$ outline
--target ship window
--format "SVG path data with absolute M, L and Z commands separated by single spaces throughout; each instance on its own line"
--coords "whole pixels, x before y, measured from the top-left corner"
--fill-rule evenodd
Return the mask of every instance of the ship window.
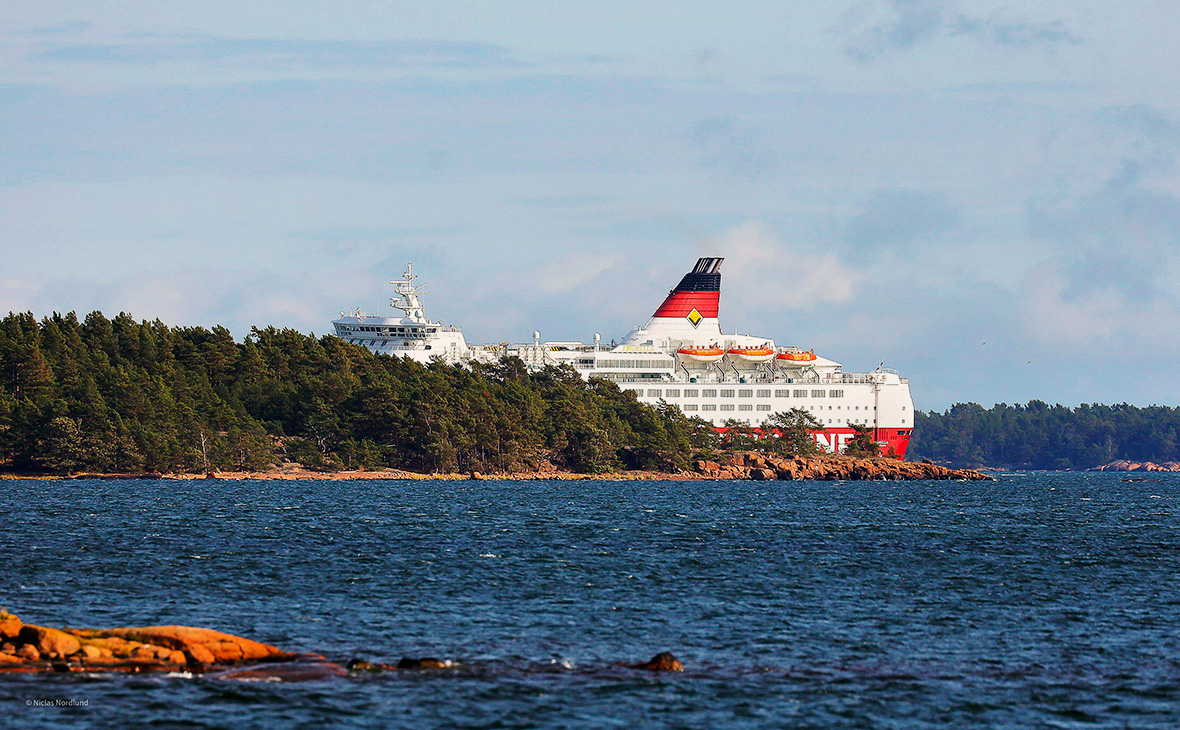
M 757 395 L 760 398 L 765 398 L 770 397 L 771 390 L 767 389 L 759 389 Z
M 843 390 L 830 390 L 829 393 L 829 397 L 835 398 L 839 398 L 844 396 Z
M 771 405 L 767 404 L 760 404 L 756 407 L 758 411 L 768 411 L 772 410 Z
M 698 389 L 684 389 L 684 397 L 698 397 Z
M 822 390 L 812 390 L 810 394 L 812 398 L 822 398 L 826 396 L 826 391 Z
M 800 398 L 807 397 L 807 390 L 797 390 L 799 389 L 793 391 L 793 397 Z
M 694 404 L 688 404 L 683 406 L 682 405 L 682 409 L 686 411 L 698 411 L 698 406 Z
M 717 393 L 716 389 L 702 389 L 702 396 L 707 398 L 710 397 L 716 397 Z
M 734 405 L 730 404 L 724 404 L 720 406 L 720 410 L 723 411 L 733 411 L 734 409 Z
M 739 397 L 753 397 L 753 389 L 742 389 L 738 392 Z
M 717 406 L 714 404 L 705 404 L 701 406 L 701 411 L 713 411 L 717 410 Z
M 671 398 L 675 398 L 680 396 L 680 392 L 679 389 L 666 389 L 665 392 L 665 396 Z
M 654 397 L 656 398 L 661 397 L 661 389 L 647 389 L 647 397 Z
M 734 397 L 735 392 L 734 389 L 723 389 L 719 392 L 721 397 Z
M 754 407 L 750 404 L 740 404 L 738 410 L 741 411 L 752 411 Z

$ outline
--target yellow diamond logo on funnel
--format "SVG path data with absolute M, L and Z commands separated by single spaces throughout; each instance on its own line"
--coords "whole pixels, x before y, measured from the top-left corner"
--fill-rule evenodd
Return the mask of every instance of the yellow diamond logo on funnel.
M 694 327 L 698 326 L 703 317 L 697 309 L 694 308 L 688 313 L 687 318 Z

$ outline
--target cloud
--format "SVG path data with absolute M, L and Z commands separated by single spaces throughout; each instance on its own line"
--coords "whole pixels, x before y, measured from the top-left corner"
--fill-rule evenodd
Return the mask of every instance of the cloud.
M 449 41 L 342 41 L 287 39 L 232 39 L 208 36 L 142 36 L 116 43 L 81 43 L 61 44 L 34 54 L 35 60 L 82 63 L 131 64 L 141 65 L 168 62 L 235 62 L 246 65 L 293 66 L 318 69 L 375 67 L 460 69 L 465 68 L 514 67 L 526 65 L 503 47 L 485 43 Z
M 946 27 L 946 14 L 941 0 L 891 0 L 887 4 L 887 14 L 891 17 L 856 34 L 846 49 L 849 56 L 863 62 L 871 61 L 888 52 L 905 50 L 914 46 L 920 41 L 939 34 Z
M 21 34 L 31 37 L 57 37 L 69 35 L 77 35 L 85 32 L 93 27 L 91 23 L 79 20 L 73 20 L 64 22 L 49 26 L 43 26 L 31 28 Z
M 613 267 L 620 261 L 620 256 L 583 252 L 569 254 L 551 263 L 532 272 L 529 278 L 537 283 L 543 292 L 567 292 L 586 284 Z
M 976 17 L 952 10 L 944 0 L 886 0 L 871 7 L 877 11 L 871 25 L 854 30 L 845 49 L 846 54 L 857 61 L 867 63 L 889 54 L 908 50 L 926 41 L 941 37 L 970 37 L 994 45 L 1015 48 L 1039 46 L 1049 48 L 1062 45 L 1078 45 L 1083 42 L 1060 20 L 1045 23 L 1026 20 L 1007 20 L 1000 12 L 988 17 Z M 869 6 L 859 6 L 862 13 Z
M 985 19 L 971 18 L 959 15 L 956 19 L 950 34 L 981 37 L 998 45 L 1013 47 L 1024 47 L 1040 45 L 1051 46 L 1063 44 L 1070 45 L 1079 45 L 1083 42 L 1060 20 L 1047 23 L 1017 22 L 1007 22 L 997 17 Z
M 771 309 L 811 310 L 819 304 L 850 301 L 863 275 L 847 267 L 833 254 L 816 252 L 815 247 L 803 244 L 788 244 L 781 241 L 762 223 L 750 221 L 726 231 L 708 241 L 708 250 L 714 255 L 724 256 L 723 275 L 744 282 L 741 288 L 723 286 L 723 295 L 728 301 L 738 300 L 737 312 Z
M 1129 152 L 1104 180 L 1082 195 L 1055 200 L 1039 200 L 1028 206 L 1028 233 L 1046 244 L 1052 255 L 1029 273 L 1023 288 L 1034 313 L 1031 330 L 1043 341 L 1086 343 L 1101 340 L 1146 343 L 1161 338 L 1172 340 L 1180 322 L 1180 296 L 1176 295 L 1180 277 L 1180 197 L 1170 191 L 1175 179 L 1174 149 L 1180 144 L 1175 127 L 1165 115 L 1138 109 L 1108 115 L 1122 132 L 1122 138 L 1108 138 L 1108 145 L 1126 144 Z

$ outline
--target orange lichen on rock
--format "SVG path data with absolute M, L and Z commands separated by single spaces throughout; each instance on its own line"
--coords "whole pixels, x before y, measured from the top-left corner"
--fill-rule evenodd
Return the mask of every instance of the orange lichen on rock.
M 102 631 L 104 635 L 158 646 L 191 654 L 205 663 L 227 663 L 287 658 L 294 656 L 273 646 L 209 629 L 170 625 L 132 628 L 119 628 Z M 206 661 L 211 656 L 213 661 Z

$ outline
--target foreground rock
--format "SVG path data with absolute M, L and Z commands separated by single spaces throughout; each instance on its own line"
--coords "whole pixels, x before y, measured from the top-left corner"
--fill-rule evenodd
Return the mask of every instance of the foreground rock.
M 696 473 L 709 479 L 753 480 L 994 480 L 991 476 L 969 469 L 953 469 L 926 462 L 907 462 L 887 458 L 865 459 L 833 455 L 801 457 L 780 457 L 754 452 L 737 452 L 719 461 L 697 461 L 694 466 Z
M 7 612 L 1 612 L 0 620 L 0 671 L 172 671 L 183 670 L 203 672 L 247 665 L 272 664 L 320 658 L 285 652 L 273 646 L 208 629 L 179 626 L 159 626 L 106 629 L 58 629 L 27 624 Z

